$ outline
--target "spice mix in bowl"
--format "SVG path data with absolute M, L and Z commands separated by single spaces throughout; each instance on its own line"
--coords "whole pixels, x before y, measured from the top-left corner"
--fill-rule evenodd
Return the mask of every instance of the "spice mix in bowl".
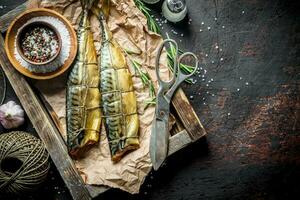
M 22 27 L 19 31 L 17 35 L 17 49 L 21 57 L 26 61 L 34 65 L 44 65 L 49 63 L 55 59 L 59 55 L 61 48 L 61 38 L 58 32 L 55 27 L 50 24 L 46 22 L 40 21 L 36 21 L 28 24 Z
M 65 72 L 71 65 L 77 54 L 77 38 L 76 33 L 72 25 L 65 17 L 53 10 L 42 8 L 37 8 L 33 9 L 27 10 L 15 18 L 7 30 L 5 42 L 5 48 L 8 58 L 15 69 L 24 75 L 31 78 L 42 80 L 50 79 L 58 76 Z

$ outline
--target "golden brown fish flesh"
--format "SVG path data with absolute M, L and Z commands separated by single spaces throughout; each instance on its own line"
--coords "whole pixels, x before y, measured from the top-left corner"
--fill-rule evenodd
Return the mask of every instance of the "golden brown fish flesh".
M 105 125 L 111 152 L 112 160 L 116 162 L 120 160 L 124 154 L 139 147 L 139 138 L 138 134 L 139 126 L 139 121 L 137 113 L 137 104 L 133 86 L 132 77 L 122 50 L 117 43 L 113 40 L 112 35 L 108 29 L 104 14 L 108 16 L 108 8 L 103 5 L 103 11 L 99 15 L 102 32 L 102 41 L 99 59 L 100 70 L 101 74 L 100 84 L 101 98 L 101 107 L 103 112 Z
M 100 74 L 95 47 L 94 45 L 92 32 L 90 31 L 89 14 L 89 9 L 94 1 L 88 0 L 82 1 L 83 13 L 80 25 L 78 31 L 78 51 L 76 59 L 68 78 L 67 89 L 67 143 L 71 157 L 79 157 L 91 146 L 99 141 L 99 134 L 101 126 L 101 118 L 100 101 L 101 97 L 99 88 Z

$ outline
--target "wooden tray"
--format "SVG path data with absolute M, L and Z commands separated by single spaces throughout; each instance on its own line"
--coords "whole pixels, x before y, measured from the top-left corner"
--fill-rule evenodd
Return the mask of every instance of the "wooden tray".
M 20 15 L 15 18 L 10 25 L 7 31 L 5 43 L 5 48 L 9 59 L 12 64 L 19 72 L 28 77 L 41 80 L 50 79 L 60 75 L 66 71 L 70 66 L 75 58 L 77 51 L 77 39 L 76 34 L 71 24 L 65 17 L 60 14 L 49 9 L 39 8 L 35 9 L 31 9 L 24 12 Z M 66 26 L 70 34 L 71 43 L 74 48 L 70 48 L 70 52 L 68 58 L 63 65 L 53 72 L 45 73 L 34 73 L 22 66 L 14 56 L 15 40 L 16 35 L 19 28 L 30 19 L 37 16 L 52 16 L 57 18 L 61 20 Z
M 83 200 L 90 199 L 97 196 L 110 188 L 102 186 L 93 186 L 84 184 L 82 179 L 67 151 L 65 144 L 54 122 L 56 118 L 55 113 L 51 112 L 51 109 L 42 103 L 32 89 L 24 77 L 14 69 L 8 59 L 4 49 L 4 42 L 2 36 L 0 36 L 0 63 L 17 96 L 18 96 L 22 105 L 38 134 L 43 141 L 52 159 L 63 179 L 73 198 L 77 200 Z M 170 155 L 199 139 L 206 134 L 204 129 L 183 91 L 179 89 L 174 96 L 172 103 L 178 117 L 176 125 L 171 134 L 168 154 Z M 0 18 L 0 31 L 5 32 L 10 22 L 27 7 L 23 4 Z

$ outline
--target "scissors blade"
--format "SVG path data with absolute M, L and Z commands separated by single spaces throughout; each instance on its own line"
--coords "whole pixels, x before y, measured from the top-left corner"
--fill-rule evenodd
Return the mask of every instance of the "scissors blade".
M 162 164 L 167 156 L 168 150 L 169 135 L 168 128 L 168 121 L 166 120 L 161 120 L 156 118 L 153 122 L 152 131 L 150 141 L 150 155 L 154 170 L 157 170 Z

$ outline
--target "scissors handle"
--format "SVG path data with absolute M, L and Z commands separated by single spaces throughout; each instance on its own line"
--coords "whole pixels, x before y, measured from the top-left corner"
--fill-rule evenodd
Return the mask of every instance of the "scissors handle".
M 185 80 L 193 75 L 197 70 L 199 63 L 199 61 L 197 57 L 194 53 L 190 52 L 185 52 L 178 58 L 177 62 L 175 61 L 177 66 L 174 68 L 178 68 L 178 72 L 174 83 L 170 89 L 166 94 L 166 98 L 167 98 L 171 99 L 174 93 L 181 83 Z M 193 71 L 191 73 L 187 74 L 183 73 L 181 69 L 180 70 L 180 66 L 182 59 L 189 56 L 193 57 L 195 61 L 195 65 Z
M 171 39 L 165 39 L 161 44 L 158 51 L 156 58 L 155 67 L 156 65 L 156 74 L 158 81 L 159 84 L 161 88 L 168 89 L 174 82 L 176 77 L 175 75 L 178 69 L 177 65 L 176 64 L 176 60 L 173 67 L 173 74 L 171 79 L 167 81 L 162 80 L 160 76 L 159 69 L 160 64 L 159 64 L 162 53 L 162 51 L 165 46 L 165 44 L 170 43 L 174 45 L 175 49 L 175 57 L 177 60 L 178 54 L 178 47 L 177 42 Z

